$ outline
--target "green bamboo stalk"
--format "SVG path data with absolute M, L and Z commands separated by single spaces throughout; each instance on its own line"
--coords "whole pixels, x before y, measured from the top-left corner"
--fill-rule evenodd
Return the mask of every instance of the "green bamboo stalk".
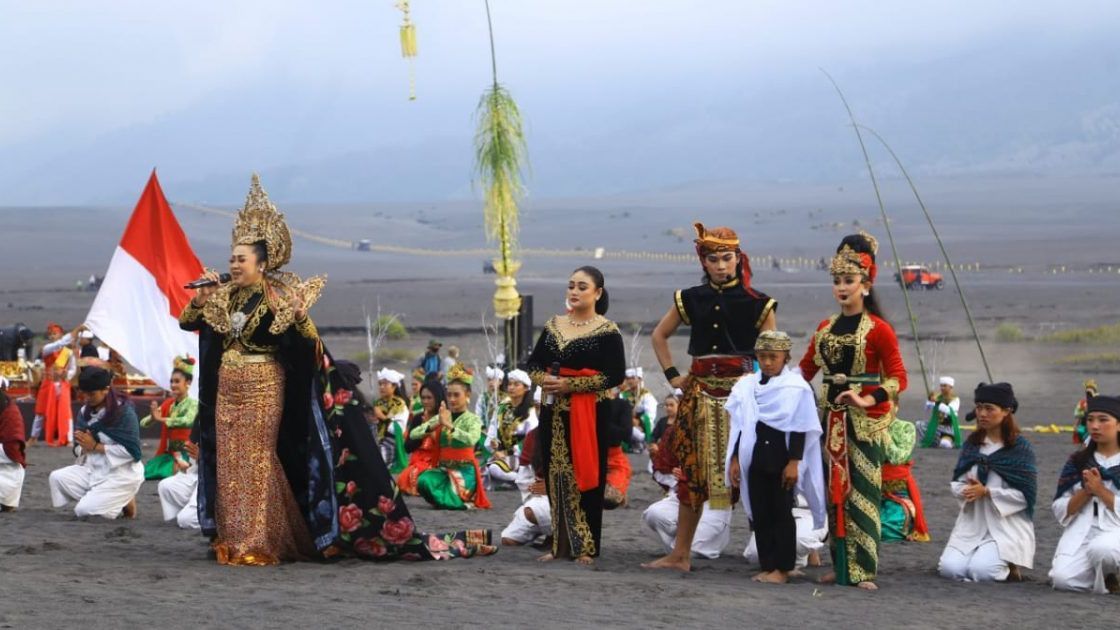
M 942 254 L 951 275 L 963 309 L 966 315 L 978 349 L 989 383 L 994 381 L 976 325 L 954 267 L 928 210 L 922 199 L 916 186 L 902 162 L 884 138 L 873 129 L 864 125 L 858 125 L 863 129 L 875 136 L 890 154 L 907 181 L 929 225 Z
M 902 290 L 905 304 L 908 313 L 910 326 L 914 340 L 923 382 L 928 397 L 932 393 L 927 373 L 918 333 L 917 320 L 910 303 L 909 294 L 902 275 L 902 267 L 888 217 L 875 174 L 870 161 L 869 155 L 857 122 L 845 96 L 838 84 L 826 70 L 820 68 L 821 72 L 827 77 L 837 92 L 847 112 L 862 152 L 876 196 L 882 219 L 889 241 L 898 274 L 899 284 Z

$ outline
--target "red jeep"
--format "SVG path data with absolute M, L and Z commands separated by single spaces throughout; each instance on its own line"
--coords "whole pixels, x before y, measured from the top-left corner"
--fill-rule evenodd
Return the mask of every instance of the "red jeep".
M 932 272 L 925 266 L 921 265 L 908 265 L 901 268 L 902 281 L 907 289 L 942 289 L 944 285 L 942 274 L 938 273 Z M 895 276 L 896 281 L 900 278 L 897 272 Z

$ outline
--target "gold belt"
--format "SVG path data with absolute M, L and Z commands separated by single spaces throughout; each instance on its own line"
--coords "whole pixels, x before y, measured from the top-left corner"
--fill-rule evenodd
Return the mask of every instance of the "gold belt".
M 237 367 L 253 363 L 266 363 L 274 360 L 273 355 L 266 353 L 254 353 L 246 354 L 235 348 L 227 350 L 223 355 L 222 360 L 223 365 L 227 365 Z

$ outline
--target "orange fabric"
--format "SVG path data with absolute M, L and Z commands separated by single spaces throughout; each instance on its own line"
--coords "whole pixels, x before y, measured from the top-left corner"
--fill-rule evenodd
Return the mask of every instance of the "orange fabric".
M 912 474 L 913 461 L 901 465 L 884 463 L 882 467 L 882 482 L 906 480 L 909 497 L 915 508 L 914 527 L 914 533 L 920 535 L 929 537 L 929 530 L 924 515 L 919 488 Z
M 168 452 L 167 448 L 170 441 L 180 441 L 185 442 L 190 440 L 191 429 L 187 427 L 170 428 L 164 423 L 162 423 L 160 441 L 155 456 L 159 456 Z M 172 407 L 175 401 L 171 397 L 162 403 L 160 407 L 161 415 L 166 418 L 170 415 Z
M 417 481 L 420 474 L 435 467 L 438 463 L 438 436 L 439 428 L 425 438 L 420 445 L 410 456 L 408 465 L 397 477 L 398 487 L 407 494 L 414 496 L 418 495 Z
M 439 448 L 439 460 L 460 462 L 468 460 L 472 462 L 476 475 L 476 486 L 473 504 L 477 507 L 483 509 L 489 509 L 491 506 L 486 493 L 484 485 L 484 480 L 477 459 L 474 446 L 461 447 L 457 448 L 447 447 L 441 445 Z
M 47 389 L 44 428 L 44 439 L 49 446 L 65 446 L 69 444 L 69 435 L 71 428 L 72 416 L 70 383 L 66 381 L 60 381 L 56 383 L 52 381 L 46 381 L 41 385 L 40 394 L 44 388 Z M 56 393 L 55 384 L 59 385 Z
M 596 425 L 597 425 L 596 396 L 593 392 L 576 392 L 569 394 L 570 403 L 569 441 L 573 468 L 578 490 L 584 492 L 597 488 L 600 484 L 599 473 L 600 466 Z M 561 368 L 559 376 L 570 377 L 589 377 L 599 375 L 598 371 L 589 368 L 579 369 Z
M 620 446 L 609 447 L 607 454 L 607 463 L 606 484 L 616 489 L 625 496 L 627 492 L 632 478 L 632 469 L 629 460 Z

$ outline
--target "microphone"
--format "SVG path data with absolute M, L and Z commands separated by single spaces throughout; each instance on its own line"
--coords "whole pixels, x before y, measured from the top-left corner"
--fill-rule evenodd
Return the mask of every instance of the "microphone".
M 560 371 L 561 367 L 559 362 L 553 362 L 549 371 L 550 375 L 555 377 L 560 375 Z M 545 396 L 544 405 L 546 406 L 550 406 L 554 404 L 554 398 L 555 400 L 554 394 L 550 393 Z
M 208 278 L 201 278 L 184 285 L 184 289 L 195 289 L 228 283 L 232 278 L 230 273 L 221 273 L 217 282 L 214 281 Z

